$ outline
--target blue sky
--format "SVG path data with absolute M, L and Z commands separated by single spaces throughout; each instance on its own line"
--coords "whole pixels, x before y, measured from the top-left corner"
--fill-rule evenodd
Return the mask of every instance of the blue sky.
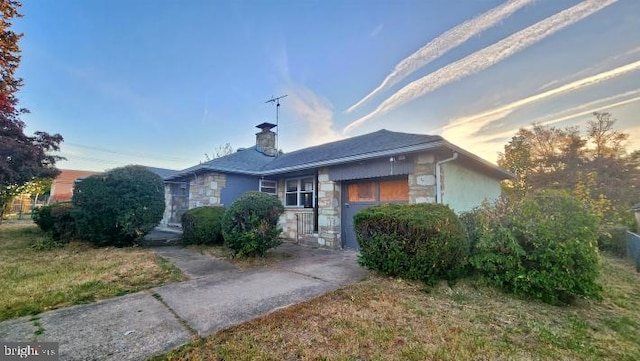
M 64 135 L 61 154 L 69 160 L 58 163 L 62 169 L 104 170 L 131 163 L 181 170 L 202 161 L 219 146 L 229 142 L 234 148 L 252 146 L 255 141 L 256 124 L 275 121 L 275 106 L 264 102 L 274 96 L 289 95 L 280 102 L 279 143 L 284 152 L 382 129 L 413 133 L 440 134 L 448 140 L 493 162 L 516 130 L 534 121 L 561 126 L 585 125 L 593 111 L 611 111 L 618 120 L 618 128 L 631 134 L 630 150 L 640 148 L 640 16 L 640 0 L 578 0 L 349 0 L 301 1 L 55 0 L 24 1 L 23 18 L 15 21 L 15 29 L 25 34 L 21 41 L 22 61 L 19 74 L 26 81 L 20 96 L 21 104 L 32 112 L 24 117 L 28 132 L 42 130 Z

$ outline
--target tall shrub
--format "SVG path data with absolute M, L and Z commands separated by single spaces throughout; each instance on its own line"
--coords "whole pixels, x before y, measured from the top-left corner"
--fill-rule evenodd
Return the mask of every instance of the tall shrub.
M 468 245 L 464 229 L 459 219 L 449 207 L 439 204 L 416 204 L 410 205 L 386 204 L 367 208 L 357 213 L 354 218 L 356 235 L 360 248 L 360 263 L 368 268 L 380 271 L 385 274 L 411 279 L 416 279 L 431 283 L 443 278 L 452 279 L 461 274 L 467 254 Z
M 164 199 L 164 188 L 162 178 L 144 167 L 132 165 L 114 169 L 104 173 L 91 176 L 79 183 L 74 190 L 72 201 L 75 207 L 72 214 L 76 220 L 77 231 L 80 238 L 100 246 L 125 246 L 132 245 L 134 241 L 145 234 L 156 226 L 162 218 L 165 206 Z
M 184 213 L 181 218 L 183 235 L 182 239 L 185 244 L 223 244 L 222 229 L 222 219 L 226 210 L 222 207 L 212 207 L 206 206 L 191 209 Z
M 53 241 L 60 242 L 66 242 L 73 238 L 76 233 L 75 224 L 75 220 L 72 216 L 73 205 L 69 202 L 62 202 L 47 206 L 43 206 L 35 210 L 33 214 L 33 219 L 40 229 L 49 235 Z
M 525 197 L 522 201 L 503 208 L 501 214 L 488 206 L 486 213 L 495 216 L 482 218 L 483 225 L 476 248 L 476 254 L 471 258 L 471 262 L 481 273 L 487 281 L 513 292 L 542 300 L 554 304 L 571 302 L 577 296 L 599 299 L 601 288 L 597 282 L 599 271 L 599 256 L 597 246 L 598 219 L 585 204 L 567 192 L 559 191 L 542 191 Z
M 225 213 L 222 223 L 222 229 L 225 245 L 229 248 L 238 256 L 262 256 L 268 250 L 281 244 L 279 237 L 282 230 L 278 225 L 279 216 L 285 211 L 283 205 L 277 198 L 265 193 L 252 191 L 245 193 L 233 202 Z

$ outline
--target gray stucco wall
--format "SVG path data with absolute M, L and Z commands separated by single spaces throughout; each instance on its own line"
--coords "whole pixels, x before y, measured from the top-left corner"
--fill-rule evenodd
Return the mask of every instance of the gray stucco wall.
M 222 190 L 221 195 L 221 204 L 226 207 L 230 206 L 232 202 L 245 192 L 250 191 L 255 191 L 259 190 L 259 178 L 250 176 L 241 175 L 227 174 L 226 177 L 226 182 L 225 186 Z
M 485 200 L 494 200 L 500 197 L 501 191 L 499 179 L 494 178 L 454 161 L 442 165 L 442 203 L 447 204 L 457 213 L 468 211 L 479 205 Z
M 414 169 L 414 160 L 405 156 L 397 157 L 385 157 L 366 161 L 356 162 L 334 166 L 329 168 L 328 172 L 329 180 L 334 181 L 340 181 L 390 176 L 397 175 L 406 175 L 412 173 Z M 393 158 L 393 162 L 389 161 Z

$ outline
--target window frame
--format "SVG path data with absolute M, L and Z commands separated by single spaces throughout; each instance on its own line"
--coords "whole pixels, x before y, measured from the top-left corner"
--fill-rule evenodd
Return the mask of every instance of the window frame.
M 260 192 L 275 196 L 277 197 L 278 195 L 278 182 L 275 180 L 264 179 L 260 179 L 259 182 L 259 190 Z M 274 185 L 272 186 L 265 186 L 265 183 L 270 183 Z M 271 192 L 265 191 L 265 189 L 273 189 L 273 193 Z
M 315 176 L 311 175 L 309 176 L 305 176 L 285 179 L 284 184 L 284 202 L 285 207 L 296 208 L 315 208 L 316 204 L 315 193 L 317 185 L 316 181 Z M 311 198 L 311 207 L 305 207 L 304 200 L 304 194 L 310 194 Z M 296 196 L 296 204 L 288 204 L 289 195 L 293 195 L 294 193 Z M 289 191 L 288 188 L 289 182 L 295 182 L 295 191 Z M 307 180 L 311 180 L 311 190 L 304 189 L 307 182 L 302 182 Z

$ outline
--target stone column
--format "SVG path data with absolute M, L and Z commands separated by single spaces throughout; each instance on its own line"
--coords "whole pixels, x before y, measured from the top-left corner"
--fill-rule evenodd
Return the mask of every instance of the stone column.
M 408 176 L 409 190 L 409 203 L 431 203 L 435 202 L 436 191 L 435 170 L 435 158 L 433 154 L 423 153 L 414 158 L 414 168 L 413 173 Z
M 341 247 L 341 187 L 340 183 L 329 180 L 328 172 L 328 168 L 319 169 L 318 180 L 318 244 L 325 247 L 337 249 Z
M 171 217 L 172 209 L 172 200 L 171 185 L 165 183 L 164 186 L 164 192 L 165 206 L 162 221 L 161 219 L 160 225 L 161 225 L 166 227 L 168 224 Z

